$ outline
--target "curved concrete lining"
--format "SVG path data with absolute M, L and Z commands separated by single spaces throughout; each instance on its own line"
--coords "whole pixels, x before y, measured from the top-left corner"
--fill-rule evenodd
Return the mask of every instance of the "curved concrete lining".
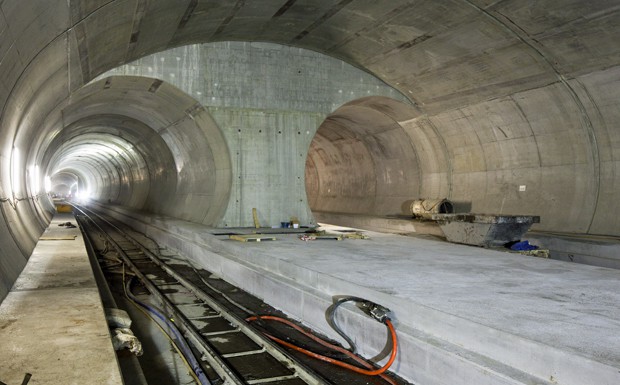
M 401 205 L 405 201 L 419 196 L 421 175 L 417 152 L 403 128 L 380 106 L 388 107 L 390 103 L 404 110 L 408 107 L 394 100 L 382 98 L 368 98 L 358 102 L 349 103 L 330 114 L 319 128 L 309 150 L 306 169 L 306 184 L 312 209 L 318 211 L 376 215 L 399 214 Z
M 223 215 L 223 202 L 227 202 L 230 188 L 230 161 L 227 147 L 217 126 L 203 108 L 181 91 L 159 80 L 141 77 L 110 77 L 90 84 L 74 94 L 61 108 L 62 125 L 52 127 L 45 134 L 52 137 L 40 139 L 40 143 L 48 143 L 40 160 L 51 176 L 58 170 L 76 169 L 75 173 L 84 175 L 85 188 L 94 199 L 175 216 L 201 223 L 214 225 Z
M 260 225 L 265 226 L 277 226 L 295 216 L 303 225 L 315 223 L 309 207 L 304 185 L 304 172 L 307 149 L 318 127 L 325 116 L 342 105 L 367 95 L 378 95 L 409 103 L 404 96 L 375 77 L 342 61 L 313 51 L 269 43 L 220 42 L 181 47 L 154 54 L 109 71 L 101 76 L 142 76 L 155 77 L 177 87 L 193 97 L 208 109 L 222 131 L 231 153 L 233 184 L 225 215 L 218 225 L 223 227 L 254 226 L 252 209 L 256 207 Z
M 93 134 L 82 134 L 72 140 L 64 142 L 62 149 L 55 153 L 50 166 L 52 177 L 59 170 L 65 171 L 72 170 L 77 174 L 82 176 L 78 182 L 82 198 L 90 197 L 101 200 L 113 200 L 131 207 L 142 207 L 149 191 L 150 178 L 145 160 L 140 154 L 133 150 L 131 143 L 125 140 L 111 135 Z M 117 186 L 114 194 L 105 190 Z M 107 163 L 110 167 L 102 169 Z M 82 162 L 86 167 L 81 167 Z M 102 182 L 105 177 L 107 182 Z
M 405 132 L 383 137 L 391 154 L 380 157 L 379 141 L 371 144 L 371 139 L 331 153 L 343 157 L 361 150 L 364 165 L 382 159 L 366 171 L 349 169 L 367 181 L 376 180 L 375 192 L 385 199 L 363 203 L 365 212 L 384 214 L 395 209 L 382 203 L 392 194 L 418 193 L 422 197 L 444 196 L 467 205 L 471 211 L 541 215 L 540 229 L 620 236 L 618 186 L 620 179 L 620 138 L 618 108 L 620 97 L 620 56 L 617 43 L 620 32 L 620 12 L 615 1 L 503 1 L 459 0 L 443 2 L 304 2 L 300 1 L 244 2 L 216 1 L 210 3 L 127 0 L 96 1 L 84 0 L 4 0 L 0 5 L 0 194 L 2 201 L 0 270 L 4 287 L 9 286 L 42 230 L 44 217 L 28 180 L 28 168 L 40 164 L 55 135 L 74 121 L 93 115 L 129 116 L 159 133 L 174 162 L 150 172 L 150 182 L 167 190 L 160 195 L 151 188 L 127 199 L 128 185 L 117 184 L 123 200 L 137 204 L 144 199 L 144 209 L 205 223 L 250 225 L 251 209 L 263 197 L 253 191 L 293 188 L 282 207 L 279 193 L 262 206 L 270 222 L 299 212 L 309 220 L 303 178 L 305 159 L 314 131 L 328 114 L 340 106 L 322 102 L 324 81 L 311 95 L 324 110 L 272 114 L 266 107 L 273 100 L 304 106 L 300 84 L 289 80 L 301 74 L 296 60 L 285 61 L 271 77 L 261 77 L 273 58 L 292 58 L 295 48 L 277 53 L 258 42 L 269 42 L 308 49 L 345 61 L 375 76 L 407 97 L 416 108 L 414 116 L 391 117 Z M 136 79 L 94 83 L 98 89 L 90 104 L 83 97 L 94 89 L 84 85 L 108 70 L 165 49 L 187 44 L 233 40 L 256 42 L 230 48 L 234 62 L 211 55 L 217 74 L 234 78 L 217 105 L 209 107 L 212 118 L 192 98 L 180 92 L 148 92 L 156 83 Z M 295 148 L 273 157 L 275 179 L 252 159 L 260 154 L 267 163 L 274 139 L 284 126 L 300 137 L 279 143 L 280 148 Z M 402 157 L 409 175 L 393 189 L 384 183 L 386 160 Z M 243 92 L 252 87 L 252 79 L 268 79 L 258 85 L 276 84 L 267 93 Z M 109 157 L 105 165 L 82 165 L 102 175 L 111 173 Z M 306 78 L 308 84 L 324 75 L 319 70 Z M 197 168 L 190 172 L 188 158 L 195 158 Z M 143 150 L 144 163 L 157 162 Z M 209 77 L 206 91 L 217 89 Z M 357 128 L 373 122 L 355 122 Z M 267 136 L 261 127 L 273 127 Z M 413 148 L 415 163 L 406 145 Z M 263 99 L 255 105 L 244 102 Z

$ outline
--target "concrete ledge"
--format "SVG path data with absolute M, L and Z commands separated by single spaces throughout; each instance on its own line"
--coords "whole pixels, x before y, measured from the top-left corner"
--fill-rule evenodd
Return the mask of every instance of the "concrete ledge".
M 0 307 L 0 381 L 7 384 L 21 384 L 26 373 L 32 374 L 31 384 L 97 384 L 118 385 L 123 383 L 98 290 L 82 236 L 77 228 L 73 229 L 58 227 L 59 223 L 70 221 L 76 223 L 72 214 L 57 214 L 44 234 L 53 233 L 59 240 L 39 240 L 26 266 Z
M 533 243 L 543 248 L 550 250 L 550 257 L 557 260 L 584 264 L 609 268 L 620 269 L 620 239 L 606 237 L 582 235 L 558 234 L 552 234 L 541 232 L 528 232 L 525 237 Z
M 534 231 L 530 231 L 521 237 L 528 240 L 544 249 L 549 249 L 551 258 L 557 260 L 616 269 L 620 269 L 620 239 L 601 236 L 558 234 Z M 427 234 L 445 239 L 445 235 L 439 224 L 435 221 L 399 218 L 390 218 L 342 213 L 314 212 L 317 222 L 353 227 L 375 231 L 400 234 L 411 233 L 423 235 Z
M 555 384 L 580 385 L 590 383 L 613 385 L 620 383 L 620 339 L 617 335 L 620 325 L 617 304 L 620 299 L 620 274 L 616 271 L 519 256 L 494 251 L 383 234 L 372 234 L 375 243 L 333 243 L 317 252 L 318 243 L 307 245 L 293 237 L 283 237 L 269 244 L 243 244 L 219 239 L 202 226 L 172 219 L 154 218 L 137 214 L 115 207 L 113 214 L 170 247 L 180 251 L 208 269 L 330 336 L 336 337 L 325 321 L 324 311 L 332 302 L 332 296 L 350 294 L 364 297 L 389 307 L 396 313 L 402 351 L 393 370 L 420 385 L 451 384 Z M 361 353 L 368 357 L 378 355 L 385 343 L 384 327 L 352 311 L 343 311 L 339 322 L 345 331 L 356 337 Z M 438 272 L 443 272 L 439 278 L 428 275 L 428 265 L 434 263 Z M 410 255 L 402 255 L 401 241 L 405 247 L 411 248 Z M 560 285 L 568 282 L 573 286 L 567 294 Z M 388 255 L 359 255 L 388 250 Z M 416 255 L 420 252 L 434 253 L 431 257 Z M 395 266 L 396 270 L 386 270 L 385 264 Z M 403 284 L 403 280 L 411 280 L 412 287 Z

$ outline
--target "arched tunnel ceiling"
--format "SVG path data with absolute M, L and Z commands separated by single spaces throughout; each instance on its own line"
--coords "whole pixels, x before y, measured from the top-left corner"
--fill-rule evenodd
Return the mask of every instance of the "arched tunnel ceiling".
M 303 166 L 312 138 L 301 129 L 285 141 L 279 126 L 292 127 L 299 121 L 256 110 L 251 115 L 275 131 L 274 142 L 284 155 L 268 178 L 233 176 L 231 156 L 245 156 L 245 165 L 254 166 L 244 151 L 262 152 L 250 143 L 266 132 L 248 130 L 247 121 L 224 115 L 232 125 L 245 124 L 237 140 L 240 151 L 228 154 L 228 143 L 211 115 L 182 92 L 170 92 L 165 100 L 148 94 L 154 79 L 116 83 L 120 88 L 107 95 L 106 83 L 94 83 L 101 94 L 80 106 L 82 87 L 104 72 L 156 52 L 195 43 L 236 41 L 274 43 L 316 51 L 342 60 L 372 74 L 404 94 L 416 108 L 388 110 L 383 103 L 367 107 L 387 115 L 397 129 L 384 141 L 397 152 L 396 137 L 414 148 L 418 169 L 397 186 L 410 186 L 403 194 L 419 193 L 421 197 L 447 197 L 476 211 L 542 215 L 542 229 L 581 233 L 620 235 L 620 144 L 620 43 L 620 10 L 616 0 L 448 0 L 444 1 L 412 0 L 369 1 L 365 0 L 147 0 L 2 0 L 0 6 L 0 199 L 3 218 L 0 222 L 0 262 L 0 293 L 1 299 L 20 272 L 44 225 L 42 210 L 29 203 L 26 169 L 51 158 L 54 138 L 74 122 L 118 116 L 104 125 L 91 121 L 83 133 L 105 133 L 118 124 L 149 127 L 151 133 L 163 128 L 151 149 L 127 138 L 148 166 L 148 171 L 133 167 L 117 173 L 107 164 L 107 171 L 92 172 L 92 179 L 119 176 L 102 197 L 205 224 L 216 223 L 227 203 L 249 202 L 242 193 L 250 191 L 253 199 L 260 199 L 254 192 L 275 186 L 271 179 L 285 173 L 296 180 L 289 198 L 304 206 Z M 379 156 L 377 137 L 365 135 L 366 140 L 348 147 Z M 380 179 L 392 174 L 375 170 L 387 157 L 374 157 L 374 185 L 386 187 Z M 239 224 L 248 211 L 239 205 L 231 220 Z M 304 116 L 304 125 L 319 127 L 318 116 Z M 199 167 L 188 173 L 183 159 L 193 159 Z M 128 191 L 125 178 L 141 181 Z M 249 187 L 243 183 L 252 178 L 264 184 Z M 97 170 L 93 163 L 83 163 L 82 170 Z M 281 66 L 282 73 L 290 76 L 294 69 Z M 160 204 L 174 195 L 175 205 Z M 337 149 L 331 155 L 343 157 L 348 154 Z M 323 141 L 322 149 L 328 149 L 334 142 Z M 376 200 L 372 207 L 387 207 Z M 167 160 L 154 160 L 156 152 Z M 290 188 L 280 182 L 275 189 Z M 356 133 L 362 128 L 349 126 Z
M 52 0 L 6 0 L 0 4 L 0 102 L 3 106 L 1 123 L 4 137 L 0 149 L 6 161 L 14 148 L 44 148 L 51 136 L 39 134 L 55 127 L 64 119 L 58 106 L 100 73 L 153 52 L 190 43 L 233 40 L 270 42 L 306 48 L 340 58 L 375 75 L 410 98 L 418 108 L 416 116 L 399 123 L 409 137 L 431 142 L 434 150 L 442 148 L 442 164 L 436 174 L 419 176 L 422 184 L 432 179 L 447 178 L 447 196 L 465 200 L 478 195 L 489 199 L 478 208 L 497 207 L 511 211 L 528 202 L 530 208 L 559 212 L 564 206 L 571 209 L 547 224 L 556 229 L 569 222 L 569 232 L 618 233 L 620 221 L 609 213 L 618 207 L 615 187 L 620 179 L 618 135 L 614 130 L 618 82 L 620 12 L 615 1 L 586 2 L 574 0 L 536 2 L 527 0 L 493 1 L 482 0 L 369 2 L 360 0 L 322 1 L 236 1 Z M 147 112 L 167 106 L 154 104 L 146 96 L 142 113 L 147 126 L 158 127 L 157 114 L 152 117 Z M 121 101 L 100 99 L 102 115 L 110 108 L 122 115 L 131 113 Z M 519 184 L 540 187 L 532 193 L 514 195 Z M 11 191 L 10 183 L 3 177 L 3 191 Z M 10 173 L 7 161 L 2 162 L 3 175 Z
M 95 1 L 77 0 L 73 1 L 13 0 L 2 3 L 2 39 L 4 43 L 0 55 L 11 59 L 2 67 L 9 80 L 3 84 L 10 91 L 12 82 L 40 51 L 50 47 L 50 41 L 65 34 L 64 51 L 69 53 L 72 76 L 71 83 L 89 80 L 106 70 L 153 52 L 190 43 L 227 40 L 266 41 L 307 48 L 341 58 L 376 75 L 415 100 L 428 111 L 463 104 L 559 81 L 559 75 L 569 77 L 613 66 L 618 62 L 618 51 L 613 39 L 618 33 L 619 17 L 613 0 L 592 2 L 568 1 L 533 2 L 525 0 L 503 1 L 473 0 L 454 0 L 445 2 L 394 0 L 387 3 L 348 0 L 312 2 L 302 1 L 145 1 L 137 0 Z M 17 58 L 11 55 L 18 45 L 20 49 Z
M 393 214 L 407 198 L 447 198 L 474 212 L 542 215 L 539 229 L 575 233 L 620 236 L 620 11 L 618 0 L 126 0 L 0 0 L 0 302 L 15 282 L 51 214 L 37 197 L 46 194 L 28 183 L 31 167 L 41 165 L 41 175 L 53 173 L 58 186 L 81 183 L 100 200 L 207 225 L 248 225 L 252 207 L 257 207 L 262 225 L 288 221 L 293 215 L 308 221 L 312 216 L 307 199 L 315 210 L 382 216 Z M 261 105 L 246 105 L 234 111 L 226 100 L 216 112 L 187 93 L 157 78 L 113 77 L 92 81 L 108 71 L 151 54 L 191 44 L 227 42 L 271 43 L 314 51 L 343 61 L 373 75 L 408 99 L 408 104 L 374 95 L 339 106 L 323 103 L 332 110 L 319 113 L 271 110 Z M 298 70 L 284 65 L 278 69 L 283 76 L 270 78 L 263 83 L 273 83 L 272 95 L 305 92 L 286 80 Z M 263 74 L 259 66 L 241 75 L 234 99 Z M 248 63 L 265 63 L 264 58 L 248 50 Z M 223 63 L 223 75 L 237 63 L 218 57 Z M 321 104 L 326 95 L 317 92 L 315 103 Z

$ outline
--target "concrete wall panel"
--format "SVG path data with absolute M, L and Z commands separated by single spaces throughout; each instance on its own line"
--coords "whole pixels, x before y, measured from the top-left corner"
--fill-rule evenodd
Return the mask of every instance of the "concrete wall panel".
M 305 224 L 314 222 L 308 206 L 304 181 L 307 150 L 316 131 L 326 114 L 352 99 L 369 95 L 390 95 L 404 102 L 402 95 L 365 73 L 334 59 L 309 51 L 262 43 L 220 43 L 207 45 L 184 47 L 148 57 L 109 72 L 113 74 L 156 76 L 173 84 L 193 96 L 207 107 L 221 130 L 231 154 L 232 187 L 230 200 L 225 204 L 226 212 L 219 226 L 253 226 L 252 208 L 257 208 L 261 224 L 272 226 L 296 216 Z M 213 140 L 215 132 L 207 135 L 207 141 Z M 375 141 L 379 152 L 381 141 Z M 215 180 L 228 178 L 224 175 Z
M 64 32 L 69 26 L 69 10 L 67 1 L 63 0 L 37 0 L 26 2 L 15 0 L 8 0 L 0 4 L 0 9 L 6 19 L 10 21 L 8 29 L 9 33 L 6 37 L 11 39 L 14 45 L 19 48 L 18 52 L 21 62 L 27 65 L 52 41 Z
M 572 82 L 579 97 L 583 101 L 592 122 L 600 158 L 600 187 L 597 204 L 590 231 L 595 234 L 616 234 L 620 228 L 620 218 L 614 214 L 620 211 L 620 205 L 617 194 L 620 179 L 618 177 L 619 171 L 618 164 L 620 160 L 620 133 L 617 127 L 620 120 L 620 67 L 616 67 L 593 73 L 579 78 Z
M 137 0 L 118 0 L 109 3 L 75 25 L 75 29 L 78 37 L 78 51 L 82 65 L 85 81 L 89 81 L 94 77 L 109 69 L 127 62 L 127 47 L 131 39 L 134 15 L 136 8 Z
M 308 206 L 304 183 L 304 172 L 307 148 L 321 120 L 321 115 L 298 112 L 211 108 L 210 112 L 223 130 L 223 134 L 230 151 L 232 170 L 232 181 L 231 194 L 221 226 L 253 226 L 252 208 L 256 208 L 262 225 L 273 226 L 289 220 L 291 216 L 295 216 L 304 224 L 314 223 Z

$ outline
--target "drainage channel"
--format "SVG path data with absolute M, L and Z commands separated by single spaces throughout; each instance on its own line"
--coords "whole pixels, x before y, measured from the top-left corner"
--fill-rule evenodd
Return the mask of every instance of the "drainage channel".
M 249 309 L 215 288 L 192 267 L 178 262 L 174 255 L 162 256 L 156 242 L 131 231 L 123 226 L 84 207 L 74 206 L 78 220 L 91 236 L 104 240 L 105 248 L 114 250 L 123 269 L 123 280 L 125 293 L 136 302 L 144 307 L 165 323 L 164 329 L 178 329 L 176 339 L 187 340 L 189 353 L 196 357 L 195 364 L 184 358 L 194 372 L 195 384 L 263 384 L 286 385 L 317 384 L 394 384 L 407 383 L 391 377 L 387 381 L 377 377 L 360 376 L 338 368 L 331 368 L 324 363 L 310 361 L 273 343 L 260 331 L 245 321 L 246 316 L 257 314 L 256 309 Z M 149 297 L 145 305 L 134 292 L 141 293 L 140 298 Z M 264 314 L 266 305 L 260 305 L 258 310 Z M 312 341 L 304 341 L 304 345 L 311 346 Z M 279 333 L 287 333 L 281 327 Z

